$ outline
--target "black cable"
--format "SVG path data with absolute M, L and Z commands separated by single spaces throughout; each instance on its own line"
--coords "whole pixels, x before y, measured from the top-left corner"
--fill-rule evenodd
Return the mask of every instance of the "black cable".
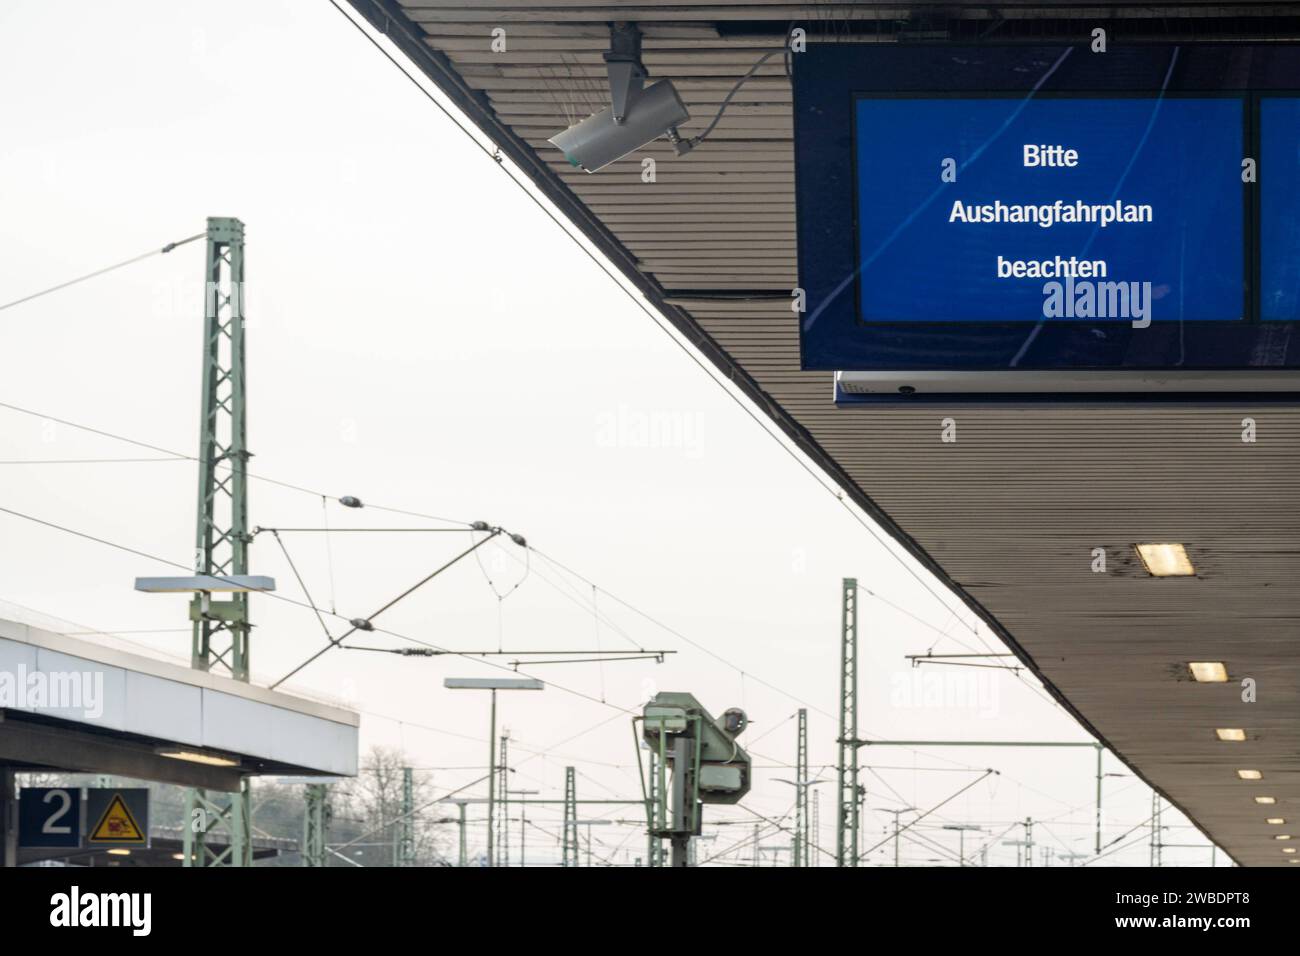
M 168 455 L 178 459 L 197 461 L 197 457 L 131 438 L 102 430 L 23 407 L 0 401 L 0 407 L 23 414 L 70 427 L 75 429 L 126 443 L 138 447 Z
M 371 620 L 386 611 L 450 567 L 502 533 L 502 529 L 498 528 L 492 530 L 487 536 L 418 581 L 362 620 L 368 626 L 363 627 L 352 621 L 348 630 L 336 638 L 331 638 L 326 647 L 320 649 L 286 674 L 268 686 L 268 690 L 273 690 L 285 681 L 312 663 L 325 653 L 338 646 L 349 636 L 359 630 L 374 630 Z
M 0 465 L 39 465 L 62 464 L 88 464 L 176 462 L 184 460 L 176 457 L 166 458 L 110 458 L 88 459 L 26 459 L 0 460 Z
M 823 715 L 829 719 L 838 720 L 836 716 L 809 702 L 745 671 L 737 665 L 625 601 L 603 588 L 597 588 L 609 598 L 681 640 L 712 657 L 721 663 L 754 680 L 769 689 Z M 590 586 L 595 586 L 593 582 L 540 550 L 530 546 L 530 550 L 534 551 L 544 560 Z
M 162 247 L 103 268 L 7 303 L 0 305 L 0 312 L 90 279 L 108 273 L 153 256 L 167 253 L 180 246 L 204 237 L 208 234 L 204 232 L 167 244 Z
M 193 569 L 183 564 L 122 545 L 42 519 L 0 506 L 1 512 L 47 527 L 57 530 L 150 560 L 155 561 L 189 572 Z
M 143 441 L 6 402 L 0 401 L 1 408 L 67 426 L 75 429 L 171 456 L 176 459 L 198 463 L 200 459 L 196 456 L 155 445 Z M 374 504 L 368 504 L 364 507 L 379 511 L 470 527 L 471 522 Z M 324 499 L 331 497 L 319 491 L 249 471 L 244 472 L 249 478 Z M 228 467 L 229 462 L 222 463 Z
M 857 856 L 860 861 L 876 849 L 894 839 L 895 835 L 903 833 L 926 817 L 985 779 L 989 776 L 999 772 L 990 768 L 979 777 L 929 809 L 900 829 L 896 830 L 883 840 L 875 844 Z
M 702 132 L 686 141 L 692 149 L 704 141 L 718 124 L 733 98 L 745 82 L 769 59 L 778 53 L 787 53 L 787 47 L 782 47 L 766 53 L 752 66 L 746 74 L 739 79 L 724 99 L 715 117 Z
M 271 529 L 274 537 L 281 550 L 308 602 L 329 641 L 333 643 L 334 639 L 318 607 L 312 598 L 302 577 L 287 550 L 277 530 Z
M 424 532 L 428 533 L 447 532 L 464 533 L 466 528 L 434 528 L 402 527 L 338 528 L 323 527 L 321 528 L 303 527 L 283 528 L 259 527 L 254 530 L 254 534 L 265 531 L 278 534 L 279 532 L 290 533 L 324 533 L 328 534 L 364 532 L 369 533 L 402 532 Z
M 187 565 L 114 542 L 1 506 L 0 513 L 4 513 L 122 551 L 191 573 L 192 569 Z M 619 715 L 633 715 L 632 711 L 552 681 L 548 681 L 547 685 L 563 692 L 619 711 Z M 460 652 L 443 648 L 402 633 L 382 628 L 374 628 L 374 632 L 422 646 L 434 648 L 451 656 L 471 657 Z M 305 609 L 310 609 L 308 604 L 275 592 L 259 591 L 259 595 Z M 508 666 L 474 657 L 479 663 L 510 673 L 515 673 Z M 330 616 L 345 620 L 350 620 L 344 615 L 330 611 Z M 396 721 L 414 726 L 423 726 L 410 721 Z

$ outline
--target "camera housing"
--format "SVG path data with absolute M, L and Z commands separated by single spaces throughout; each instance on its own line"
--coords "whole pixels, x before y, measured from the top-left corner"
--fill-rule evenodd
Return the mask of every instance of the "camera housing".
M 615 121 L 613 107 L 608 107 L 552 137 L 549 142 L 561 150 L 570 164 L 591 174 L 665 135 L 677 140 L 676 127 L 690 119 L 690 115 L 671 81 L 664 79 L 632 94 L 621 123 Z

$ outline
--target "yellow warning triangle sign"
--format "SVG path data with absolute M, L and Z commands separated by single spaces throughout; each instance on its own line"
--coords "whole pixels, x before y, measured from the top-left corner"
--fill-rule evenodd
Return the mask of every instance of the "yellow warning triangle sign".
M 88 842 L 136 843 L 145 844 L 146 837 L 130 812 L 120 794 L 115 793 L 107 808 L 88 838 Z

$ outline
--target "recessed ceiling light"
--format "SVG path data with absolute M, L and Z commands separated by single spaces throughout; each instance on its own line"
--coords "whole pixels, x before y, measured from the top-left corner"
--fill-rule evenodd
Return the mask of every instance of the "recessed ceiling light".
M 129 856 L 131 853 L 130 849 L 124 848 L 112 848 L 107 850 L 108 855 L 123 856 Z
M 1161 577 L 1168 576 L 1193 576 L 1196 572 L 1182 544 L 1173 543 L 1135 544 L 1137 551 L 1148 572 L 1153 576 Z
M 1257 780 L 1262 779 L 1262 774 L 1259 770 L 1249 769 L 1240 769 L 1236 772 L 1240 779 L 1247 780 Z
M 1257 804 L 1266 805 L 1272 805 L 1276 803 L 1276 799 L 1271 796 L 1257 796 L 1253 798 Z
M 1223 741 L 1243 741 L 1246 739 L 1244 730 L 1237 728 L 1217 728 L 1215 732 L 1218 738 Z
M 163 746 L 156 749 L 156 753 L 165 757 L 213 766 L 226 767 L 238 766 L 240 762 L 239 758 L 214 752 L 193 750 L 182 747 Z
M 1188 666 L 1194 680 L 1198 682 L 1226 682 L 1228 678 L 1226 667 L 1222 662 L 1189 662 Z
M 1276 817 L 1266 818 L 1266 823 L 1273 825 L 1284 825 L 1286 821 L 1284 818 Z
M 1278 834 L 1274 836 L 1274 840 L 1289 840 L 1292 838 L 1290 834 Z
M 1282 852 L 1286 854 L 1294 854 L 1298 851 L 1293 847 L 1286 847 L 1282 848 Z

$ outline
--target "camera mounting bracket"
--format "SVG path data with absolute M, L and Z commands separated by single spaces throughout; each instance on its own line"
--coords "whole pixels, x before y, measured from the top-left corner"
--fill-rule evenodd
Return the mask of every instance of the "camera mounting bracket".
M 636 23 L 619 21 L 610 24 L 610 49 L 602 54 L 606 65 L 610 90 L 612 119 L 616 125 L 622 125 L 633 101 L 640 93 L 648 74 L 641 60 L 641 45 L 642 35 Z

